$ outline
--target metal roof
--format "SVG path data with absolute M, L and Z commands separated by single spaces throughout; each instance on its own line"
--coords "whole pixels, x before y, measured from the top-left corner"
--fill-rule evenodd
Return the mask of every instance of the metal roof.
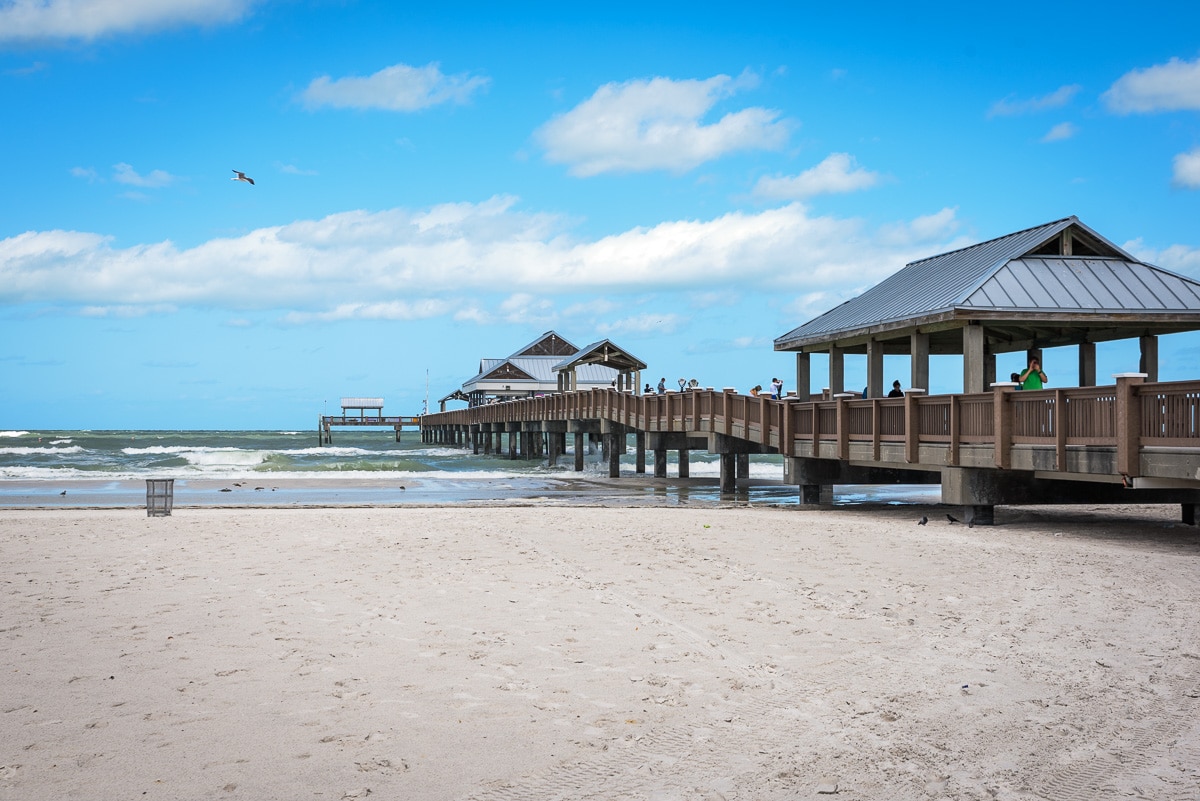
M 1099 310 L 1117 312 L 1200 311 L 1200 285 L 1149 264 L 1119 259 L 1082 257 L 1026 257 L 1011 261 L 981 284 L 961 305 L 968 307 L 1025 310 Z
M 775 340 L 775 350 L 792 350 L 854 335 L 889 324 L 915 326 L 923 322 L 956 318 L 982 313 L 1040 312 L 1065 314 L 1095 312 L 1200 312 L 1200 284 L 1138 260 L 1073 217 L 1063 219 L 911 263 L 872 288 Z M 1045 246 L 1066 232 L 1087 255 L 1062 256 L 1044 253 Z
M 589 364 L 607 365 L 615 371 L 638 371 L 647 369 L 647 365 L 639 359 L 613 343 L 608 338 L 591 344 L 580 350 L 572 356 L 556 364 L 554 370 L 561 371 L 574 367 L 577 376 L 583 375 L 583 367 Z

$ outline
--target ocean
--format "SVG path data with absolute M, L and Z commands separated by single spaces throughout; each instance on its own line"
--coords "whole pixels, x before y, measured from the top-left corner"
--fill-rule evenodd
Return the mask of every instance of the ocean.
M 553 468 L 544 460 L 510 460 L 505 456 L 473 454 L 472 450 L 423 444 L 417 432 L 403 432 L 398 443 L 392 429 L 335 429 L 332 445 L 319 446 L 316 431 L 120 431 L 0 430 L 0 507 L 87 506 L 144 506 L 147 479 L 173 479 L 174 506 L 463 504 L 499 501 L 622 504 L 797 504 L 798 488 L 782 483 L 783 463 L 781 456 L 752 456 L 747 488 L 733 496 L 720 496 L 718 456 L 699 451 L 690 452 L 690 479 L 677 479 L 676 452 L 669 452 L 668 479 L 652 479 L 652 457 L 648 475 L 636 474 L 633 447 L 621 458 L 621 478 L 612 480 L 598 450 L 585 455 L 585 470 L 576 473 L 570 451 Z M 856 487 L 837 492 L 838 503 L 889 502 L 931 502 L 929 487 Z

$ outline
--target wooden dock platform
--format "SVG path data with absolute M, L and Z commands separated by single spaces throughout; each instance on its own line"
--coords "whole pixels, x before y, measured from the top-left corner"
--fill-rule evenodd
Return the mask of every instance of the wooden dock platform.
M 1180 503 L 1185 523 L 1195 524 L 1200 516 L 1200 381 L 1147 383 L 1140 374 L 1116 376 L 1116 385 L 1016 392 L 1012 385 L 997 384 L 992 392 L 861 400 L 847 395 L 827 400 L 773 399 L 726 392 L 696 391 L 641 396 L 609 390 L 574 392 L 427 415 L 420 420 L 423 440 L 501 453 L 500 437 L 509 434 L 509 455 L 529 447 L 547 452 L 551 460 L 566 451 L 566 434 L 575 434 L 576 469 L 581 471 L 583 436 L 604 436 L 611 478 L 620 476 L 618 457 L 626 451 L 626 434 L 637 436 L 637 473 L 645 472 L 645 450 L 653 451 L 655 477 L 666 477 L 666 450 L 679 450 L 680 477 L 686 477 L 687 450 L 702 450 L 721 455 L 721 491 L 733 492 L 749 453 L 784 455 L 784 481 L 798 485 L 801 503 L 821 503 L 836 485 L 895 483 L 941 483 L 943 503 L 963 506 L 967 522 L 990 524 L 993 505 L 1052 503 Z

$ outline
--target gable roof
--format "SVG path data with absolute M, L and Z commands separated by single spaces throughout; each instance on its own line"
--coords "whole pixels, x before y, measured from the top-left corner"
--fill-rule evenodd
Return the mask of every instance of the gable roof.
M 578 348 L 554 331 L 548 331 L 532 342 L 514 352 L 511 357 L 542 356 L 568 356 L 577 352 Z
M 582 368 L 591 365 L 607 367 L 614 371 L 630 372 L 648 369 L 646 363 L 614 344 L 607 338 L 584 347 L 569 358 L 555 365 L 554 370 L 558 372 L 574 368 L 577 374 L 581 376 L 585 373 Z
M 1173 313 L 1200 319 L 1200 283 L 1141 262 L 1072 216 L 946 253 L 912 262 L 869 290 L 776 339 L 775 350 L 799 350 L 837 340 L 890 330 L 912 329 L 923 324 L 974 319 L 1040 315 L 1065 322 L 1097 315 Z M 1189 325 L 1171 330 L 1186 330 L 1197 326 Z

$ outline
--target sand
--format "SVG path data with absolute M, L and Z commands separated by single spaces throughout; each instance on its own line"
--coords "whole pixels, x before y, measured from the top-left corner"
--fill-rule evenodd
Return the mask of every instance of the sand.
M 646 799 L 1195 799 L 1200 797 L 1200 534 L 1175 522 L 1178 507 L 1001 509 L 992 528 L 951 526 L 936 508 L 883 507 L 822 510 L 731 508 L 179 509 L 169 518 L 147 518 L 141 510 L 0 510 L 0 798 L 7 799 Z

